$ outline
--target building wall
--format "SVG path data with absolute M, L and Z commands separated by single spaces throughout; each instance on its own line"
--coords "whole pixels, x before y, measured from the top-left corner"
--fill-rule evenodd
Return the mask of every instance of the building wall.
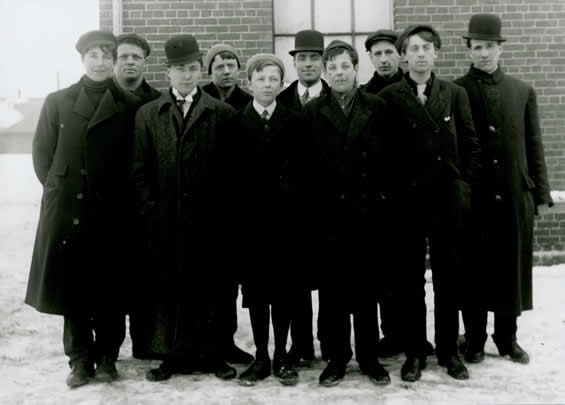
M 394 29 L 399 31 L 414 23 L 427 23 L 433 25 L 441 35 L 443 44 L 437 63 L 437 73 L 444 78 L 453 79 L 465 73 L 469 67 L 467 48 L 461 36 L 466 30 L 470 15 L 477 13 L 496 13 L 503 19 L 503 35 L 509 40 L 505 43 L 501 62 L 505 71 L 520 78 L 533 85 L 537 92 L 540 116 L 551 188 L 555 190 L 565 190 L 565 0 L 393 0 Z M 273 51 L 273 0 L 122 0 L 122 32 L 136 32 L 146 37 L 153 49 L 148 61 L 147 78 L 155 86 L 162 89 L 169 85 L 165 73 L 163 44 L 172 34 L 193 33 L 204 51 L 217 42 L 228 42 L 241 51 L 243 64 L 253 53 Z M 536 263 L 565 262 L 565 202 L 552 211 L 544 212 L 538 217 L 535 237 Z M 100 29 L 112 30 L 112 0 L 100 0 Z M 245 83 L 245 75 L 242 71 L 241 78 Z

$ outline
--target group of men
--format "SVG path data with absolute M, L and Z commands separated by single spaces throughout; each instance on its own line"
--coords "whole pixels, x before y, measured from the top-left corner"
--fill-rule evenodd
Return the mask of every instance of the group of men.
M 160 366 L 147 372 L 146 379 L 159 382 L 179 373 L 211 372 L 223 380 L 237 377 L 232 364 L 250 364 L 237 380 L 248 387 L 272 375 L 285 386 L 299 382 L 297 365 L 314 359 L 312 289 L 319 292 L 317 331 L 322 359 L 328 362 L 318 381 L 325 387 L 339 384 L 353 355 L 350 340 L 353 325 L 355 357 L 363 374 L 378 386 L 390 383 L 390 376 L 378 359 L 404 352 L 407 357 L 400 372 L 403 381 L 417 382 L 430 354 L 456 379 L 470 378 L 465 362 L 478 363 L 484 359 L 488 310 L 495 313 L 494 341 L 500 354 L 525 364 L 529 355 L 516 343 L 517 317 L 532 306 L 532 237 L 534 216 L 540 204 L 551 204 L 535 94 L 529 85 L 503 73 L 498 62 L 502 51 L 501 20 L 496 15 L 480 14 L 472 16 L 465 39 L 473 65 L 467 74 L 452 83 L 435 76 L 434 63 L 442 44 L 439 34 L 429 25 L 412 25 L 399 34 L 389 30 L 375 31 L 364 43 L 376 71 L 370 82 L 358 87 L 359 54 L 351 45 L 336 39 L 324 47 L 323 34 L 312 29 L 298 32 L 291 52 L 298 79 L 283 90 L 286 66 L 275 54 L 256 54 L 247 61 L 248 94 L 237 85 L 241 65 L 238 51 L 228 44 L 214 45 L 204 57 L 193 35 L 174 35 L 164 44 L 170 88 L 161 94 L 142 78 L 150 45 L 139 35 L 92 31 L 82 35 L 76 45 L 86 71 L 80 82 L 46 97 L 33 143 L 33 164 L 44 190 L 26 301 L 41 312 L 64 315 L 63 343 L 71 370 L 66 382 L 70 388 L 86 384 L 93 378 L 110 383 L 119 377 L 115 365 L 126 332 L 125 315 L 129 314 L 134 358 L 163 360 Z M 240 285 L 249 314 L 256 352 L 254 357 L 236 346 L 233 338 L 238 326 L 236 303 Z M 428 245 L 434 291 L 435 348 L 427 341 L 424 278 Z M 458 342 L 460 309 L 465 323 L 465 342 Z M 275 335 L 272 360 L 268 348 L 271 321 Z M 203 66 L 213 82 L 199 87 Z M 379 304 L 383 339 L 379 339 Z M 398 67 L 402 58 L 407 72 Z M 288 335 L 293 343 L 287 352 Z

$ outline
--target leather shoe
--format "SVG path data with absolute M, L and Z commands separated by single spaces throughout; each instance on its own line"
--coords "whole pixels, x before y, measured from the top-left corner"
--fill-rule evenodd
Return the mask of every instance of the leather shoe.
M 86 362 L 78 362 L 73 364 L 70 373 L 66 379 L 66 383 L 69 388 L 75 388 L 87 384 L 94 375 L 94 369 L 92 365 Z
M 257 382 L 266 378 L 271 375 L 271 364 L 270 359 L 266 358 L 267 359 L 256 359 L 239 377 L 239 384 L 245 386 L 254 386 Z
M 215 376 L 218 378 L 225 380 L 231 379 L 235 378 L 237 374 L 235 368 L 232 367 L 224 361 L 222 360 L 223 361 L 218 361 L 215 368 Z
M 298 372 L 287 362 L 289 361 L 275 359 L 273 362 L 273 373 L 276 379 L 283 385 L 292 386 L 297 384 L 299 379 Z
M 97 362 L 96 370 L 95 374 L 97 379 L 100 381 L 108 383 L 112 382 L 118 379 L 118 374 L 117 370 L 115 366 L 115 361 L 110 358 L 104 355 L 99 362 Z
M 389 374 L 385 368 L 378 362 L 374 364 L 364 365 L 360 365 L 361 372 L 369 377 L 369 380 L 376 385 L 386 385 L 392 382 Z
M 507 344 L 499 344 L 495 342 L 495 343 L 501 356 L 509 355 L 511 360 L 518 363 L 524 364 L 528 364 L 530 360 L 528 353 L 523 350 L 516 341 L 512 341 L 511 343 Z
M 319 384 L 325 387 L 331 387 L 337 385 L 344 378 L 345 372 L 346 367 L 345 366 L 332 361 L 329 362 L 329 363 L 320 375 L 319 380 Z
M 254 357 L 250 354 L 244 351 L 238 347 L 234 344 L 226 351 L 226 362 L 233 364 L 249 364 L 254 361 Z
M 403 381 L 411 382 L 415 382 L 421 378 L 421 372 L 426 366 L 426 357 L 407 357 L 407 358 L 403 365 L 401 369 L 401 377 Z
M 484 359 L 485 355 L 484 348 L 484 344 L 476 344 L 470 341 L 464 340 L 459 345 L 459 350 L 463 355 L 465 361 L 469 363 L 476 364 L 481 363 Z
M 396 341 L 389 337 L 385 337 L 379 341 L 377 348 L 378 352 L 378 356 L 382 358 L 392 357 L 399 354 L 403 352 L 401 345 Z
M 468 371 L 457 354 L 454 354 L 438 358 L 438 364 L 443 367 L 447 367 L 447 373 L 452 377 L 459 380 L 465 380 L 469 379 Z
M 158 368 L 155 368 L 148 371 L 145 376 L 148 381 L 153 381 L 155 382 L 167 380 L 173 375 L 175 370 L 173 368 L 167 361 L 163 361 Z

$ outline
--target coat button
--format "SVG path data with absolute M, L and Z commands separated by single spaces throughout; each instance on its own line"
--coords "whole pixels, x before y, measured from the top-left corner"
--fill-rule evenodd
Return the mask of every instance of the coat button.
M 83 199 L 84 195 L 82 193 L 78 193 L 76 196 L 76 198 L 80 200 Z
M 492 162 L 493 166 L 496 166 L 494 167 L 498 166 L 499 161 L 496 159 L 495 158 Z
M 80 222 L 78 218 L 73 218 L 73 223 L 74 225 L 78 225 Z
M 61 123 L 60 126 L 60 128 L 64 128 L 64 123 Z
M 81 168 L 83 169 L 80 169 L 80 174 L 84 176 L 87 174 L 87 170 L 85 168 Z
M 363 192 L 362 194 L 361 192 L 361 199 L 366 200 L 367 198 L 367 193 Z
M 345 199 L 345 195 L 343 194 L 342 193 L 339 197 L 340 200 L 344 200 Z
M 367 157 L 367 152 L 366 151 L 362 151 L 361 154 L 362 157 L 365 158 Z
M 68 244 L 67 243 L 66 239 L 65 241 L 64 239 L 61 243 L 64 245 Z
M 361 176 L 363 179 L 367 178 L 367 173 L 366 172 L 362 172 L 361 175 Z
M 494 133 L 496 132 L 496 128 L 494 126 L 490 125 L 488 128 L 490 132 Z
M 495 197 L 495 200 L 498 201 L 502 201 L 502 196 L 501 196 L 497 194 Z
M 441 161 L 442 159 L 442 157 L 438 155 L 436 159 L 438 160 L 436 161 Z

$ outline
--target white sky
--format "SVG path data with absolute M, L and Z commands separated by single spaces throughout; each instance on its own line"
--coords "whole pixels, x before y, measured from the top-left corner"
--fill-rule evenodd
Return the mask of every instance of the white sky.
M 64 88 L 76 81 L 82 76 L 83 72 L 80 56 L 74 47 L 80 35 L 90 30 L 99 29 L 99 17 L 98 0 L 0 0 L 0 97 L 13 97 L 18 95 L 18 89 L 21 89 L 21 95 L 25 97 L 42 97 L 57 89 L 56 72 L 60 72 L 60 87 Z

